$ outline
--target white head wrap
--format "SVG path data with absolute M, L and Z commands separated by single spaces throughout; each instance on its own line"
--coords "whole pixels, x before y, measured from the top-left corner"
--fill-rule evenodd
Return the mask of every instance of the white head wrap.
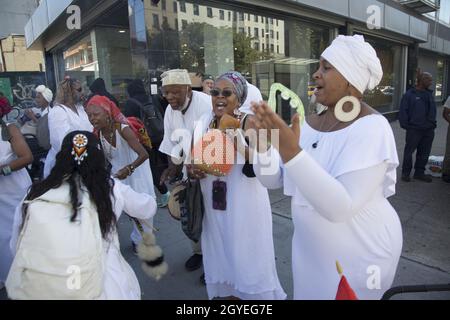
M 368 43 L 364 39 L 362 35 L 347 36 L 339 35 L 332 43 L 329 47 L 325 49 L 321 56 L 337 69 L 347 81 L 355 87 L 359 92 L 363 93 L 367 89 L 372 90 L 379 84 L 382 78 L 383 74 L 382 66 L 374 48 Z
M 40 86 L 36 87 L 35 91 L 41 93 L 45 100 L 49 103 L 51 102 L 53 98 L 53 94 L 51 90 L 45 86 L 43 85 L 38 85 Z
M 187 85 L 192 86 L 192 83 L 189 75 L 186 69 L 172 69 L 174 70 L 169 70 L 165 72 L 161 75 L 162 85 L 162 86 L 171 85 Z

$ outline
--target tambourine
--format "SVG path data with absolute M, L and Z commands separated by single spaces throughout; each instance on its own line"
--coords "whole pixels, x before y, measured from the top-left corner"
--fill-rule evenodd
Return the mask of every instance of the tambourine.
M 227 114 L 224 114 L 221 118 L 219 122 L 219 129 L 222 130 L 232 129 L 236 129 L 240 128 L 240 120 L 234 117 Z
M 182 183 L 180 183 L 174 187 L 169 197 L 168 205 L 168 209 L 170 216 L 176 220 L 180 220 L 181 216 L 180 202 L 179 201 L 178 197 L 180 196 L 179 192 L 183 192 L 186 187 L 186 185 Z
M 226 176 L 232 169 L 235 159 L 235 149 L 233 140 L 222 131 L 218 129 L 211 129 L 195 144 L 192 150 L 191 156 L 194 166 L 208 174 L 216 176 Z

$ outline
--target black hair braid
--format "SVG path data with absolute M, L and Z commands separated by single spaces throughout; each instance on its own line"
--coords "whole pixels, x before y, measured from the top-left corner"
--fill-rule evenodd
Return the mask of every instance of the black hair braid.
M 73 222 L 76 220 L 77 215 L 80 204 L 78 196 L 78 185 L 76 180 L 75 175 L 71 175 L 68 180 L 68 181 L 70 188 L 70 194 L 73 213 L 71 217 L 70 221 Z
M 91 199 L 95 204 L 97 209 L 102 237 L 108 240 L 108 234 L 115 229 L 116 219 L 111 198 L 113 195 L 114 182 L 111 176 L 110 168 L 106 166 L 106 162 L 103 151 L 100 148 L 98 139 L 93 133 L 85 131 L 75 131 L 68 134 L 64 139 L 62 143 L 61 150 L 56 156 L 56 162 L 49 176 L 45 179 L 32 185 L 32 186 L 25 200 L 33 200 L 41 196 L 49 190 L 58 188 L 65 182 L 69 183 L 71 201 L 73 213 L 70 220 L 75 222 L 80 204 L 79 193 L 79 189 L 87 190 Z M 87 151 L 88 155 L 79 164 L 71 153 L 73 146 L 72 142 L 73 137 L 78 134 L 84 134 L 88 139 Z M 24 204 L 22 208 L 23 221 L 25 221 L 28 205 Z

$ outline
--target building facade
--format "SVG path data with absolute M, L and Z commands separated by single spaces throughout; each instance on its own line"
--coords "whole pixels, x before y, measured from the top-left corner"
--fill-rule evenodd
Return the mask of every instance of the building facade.
M 24 35 L 11 35 L 0 40 L 0 72 L 12 72 L 37 71 L 42 72 L 45 68 L 42 52 L 38 50 L 27 50 Z
M 14 1 L 0 0 L 0 90 L 8 99 L 10 103 L 16 106 L 29 107 L 32 102 L 32 94 L 35 86 L 45 82 L 45 63 L 43 57 L 42 51 L 36 50 L 27 50 L 26 40 L 24 34 L 24 27 L 31 18 L 39 4 L 38 0 L 18 0 Z
M 264 97 L 268 97 L 271 83 L 279 82 L 295 91 L 306 105 L 311 94 L 312 76 L 318 66 L 320 54 L 338 34 L 362 34 L 374 46 L 383 65 L 384 75 L 379 86 L 365 95 L 365 101 L 383 113 L 396 115 L 402 95 L 408 87 L 414 85 L 417 67 L 434 75 L 436 101 L 442 101 L 450 93 L 449 76 L 450 48 L 450 0 L 433 1 L 429 0 L 398 1 L 388 0 L 281 0 L 276 2 L 267 0 L 226 1 L 124 0 L 74 1 L 60 0 L 43 0 L 29 21 L 25 30 L 28 48 L 44 49 L 47 69 L 52 76 L 47 75 L 53 86 L 67 74 L 79 77 L 87 87 L 97 76 L 104 78 L 110 91 L 120 100 L 126 99 L 126 85 L 133 78 L 143 78 L 149 87 L 164 70 L 183 67 L 193 73 L 201 72 L 215 76 L 231 69 L 239 71 L 252 83 L 259 87 Z M 292 114 L 288 104 L 280 101 L 279 112 L 287 122 Z M 71 28 L 69 24 L 77 19 L 77 7 L 80 14 L 80 28 Z
M 24 27 L 31 17 L 33 13 L 39 5 L 39 1 L 33 0 L 22 0 L 12 1 L 0 0 L 0 72 L 33 71 L 42 71 L 44 67 L 44 63 L 42 53 L 38 51 L 28 50 L 25 42 L 24 31 Z

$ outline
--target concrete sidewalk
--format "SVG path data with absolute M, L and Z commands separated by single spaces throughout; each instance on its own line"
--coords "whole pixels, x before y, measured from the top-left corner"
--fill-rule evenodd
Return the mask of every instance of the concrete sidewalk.
M 426 183 L 412 180 L 409 184 L 398 179 L 396 187 L 398 192 L 389 200 L 398 213 L 402 223 L 403 235 L 404 240 L 402 254 L 396 277 L 393 286 L 406 285 L 429 284 L 450 284 L 450 184 L 444 182 L 438 178 L 434 178 L 432 183 Z M 448 124 L 442 117 L 442 108 L 438 108 L 437 117 L 438 123 L 431 155 L 440 156 L 445 155 L 447 128 Z M 400 162 L 402 161 L 405 142 L 405 131 L 399 127 L 398 121 L 391 124 L 395 135 Z M 443 292 L 439 293 L 407 294 L 395 297 L 411 299 L 450 299 L 450 292 Z M 401 177 L 401 164 L 397 171 L 397 176 Z
M 397 187 L 397 194 L 389 199 L 401 218 L 404 239 L 403 250 L 394 285 L 441 284 L 450 282 L 450 186 L 439 179 L 434 179 L 433 183 L 429 184 L 414 180 L 408 184 L 398 180 Z M 130 238 L 131 224 L 125 216 L 119 220 L 119 230 L 122 252 L 137 274 L 142 289 L 143 299 L 207 299 L 206 288 L 200 282 L 201 270 L 186 272 L 184 264 L 191 254 L 190 243 L 181 230 L 180 223 L 171 218 L 166 209 L 159 209 L 155 219 L 155 227 L 160 230 L 156 233 L 158 243 L 164 250 L 165 258 L 169 265 L 169 273 L 157 283 L 141 272 L 139 259 L 132 253 Z M 275 250 L 277 261 L 278 274 L 282 285 L 288 295 L 288 299 L 292 299 L 291 242 L 293 231 L 293 226 L 290 216 L 290 198 L 283 195 L 282 190 L 270 191 L 273 215 L 273 226 Z M 438 108 L 438 125 L 431 155 L 443 155 L 445 150 L 445 142 L 447 126 L 441 116 L 442 109 Z M 450 291 L 441 293 L 407 294 L 394 297 L 398 299 L 450 299 Z M 391 123 L 396 139 L 399 157 L 401 163 L 403 153 L 405 132 L 399 127 L 398 122 Z M 5 293 L 3 289 L 0 298 L 5 298 Z

